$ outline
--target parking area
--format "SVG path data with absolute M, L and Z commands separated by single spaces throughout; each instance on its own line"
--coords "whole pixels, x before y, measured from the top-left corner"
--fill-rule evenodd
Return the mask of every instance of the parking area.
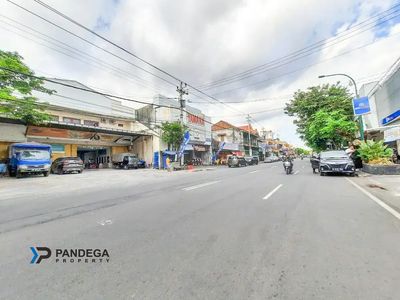
M 128 170 L 102 169 L 96 169 L 92 170 L 86 170 L 81 174 L 63 174 L 65 175 L 52 174 L 48 177 L 43 177 L 43 175 L 35 176 L 29 176 L 19 179 L 7 177 L 0 179 L 0 200 L 32 195 L 55 194 L 63 193 L 76 190 L 85 189 L 106 189 L 110 187 L 117 187 L 132 186 L 171 179 L 181 176 L 188 175 L 188 171 L 172 172 L 167 172 L 163 170 L 148 169 Z

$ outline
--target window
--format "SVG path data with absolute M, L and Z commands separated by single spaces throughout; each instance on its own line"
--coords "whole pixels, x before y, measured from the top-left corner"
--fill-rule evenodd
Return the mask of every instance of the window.
M 51 146 L 51 149 L 52 153 L 65 153 L 65 145 L 62 145 L 54 144 L 49 146 Z
M 84 120 L 84 125 L 91 126 L 99 127 L 97 126 L 99 126 L 99 122 L 96 121 Z
M 121 124 L 118 124 L 118 127 L 123 127 L 125 125 Z
M 219 135 L 220 142 L 221 141 L 226 141 L 226 135 Z
M 65 123 L 80 124 L 81 122 L 81 120 L 80 119 L 76 119 L 67 117 L 64 117 L 63 120 Z

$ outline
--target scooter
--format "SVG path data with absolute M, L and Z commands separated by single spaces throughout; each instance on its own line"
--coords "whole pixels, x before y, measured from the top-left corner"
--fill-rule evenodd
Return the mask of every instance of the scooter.
M 285 170 L 287 175 L 291 174 L 292 172 L 292 166 L 290 162 L 289 161 L 285 161 L 284 164 L 284 168 Z

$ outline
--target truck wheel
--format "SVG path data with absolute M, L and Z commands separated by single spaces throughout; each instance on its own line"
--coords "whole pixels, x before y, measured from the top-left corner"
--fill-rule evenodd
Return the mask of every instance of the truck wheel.
M 128 170 L 128 165 L 126 165 L 122 168 L 124 168 L 124 170 Z
M 48 177 L 49 175 L 49 171 L 45 171 L 47 172 L 43 172 L 44 177 Z
M 19 178 L 17 179 L 22 178 L 22 174 L 21 173 L 17 171 L 16 174 L 16 178 Z

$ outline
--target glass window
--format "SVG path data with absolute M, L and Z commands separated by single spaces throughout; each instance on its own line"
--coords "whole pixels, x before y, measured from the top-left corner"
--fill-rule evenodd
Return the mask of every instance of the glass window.
M 73 119 L 73 123 L 76 124 L 80 124 L 80 120 L 76 119 Z
M 80 124 L 81 122 L 81 120 L 80 119 L 76 119 L 67 117 L 65 117 L 64 116 L 63 121 L 67 123 Z
M 20 158 L 23 160 L 46 160 L 50 159 L 50 155 L 49 151 L 43 150 L 37 150 L 33 149 L 31 150 L 25 149 L 27 150 L 22 150 L 20 153 Z
M 123 127 L 125 125 L 121 124 L 118 124 L 119 127 Z

